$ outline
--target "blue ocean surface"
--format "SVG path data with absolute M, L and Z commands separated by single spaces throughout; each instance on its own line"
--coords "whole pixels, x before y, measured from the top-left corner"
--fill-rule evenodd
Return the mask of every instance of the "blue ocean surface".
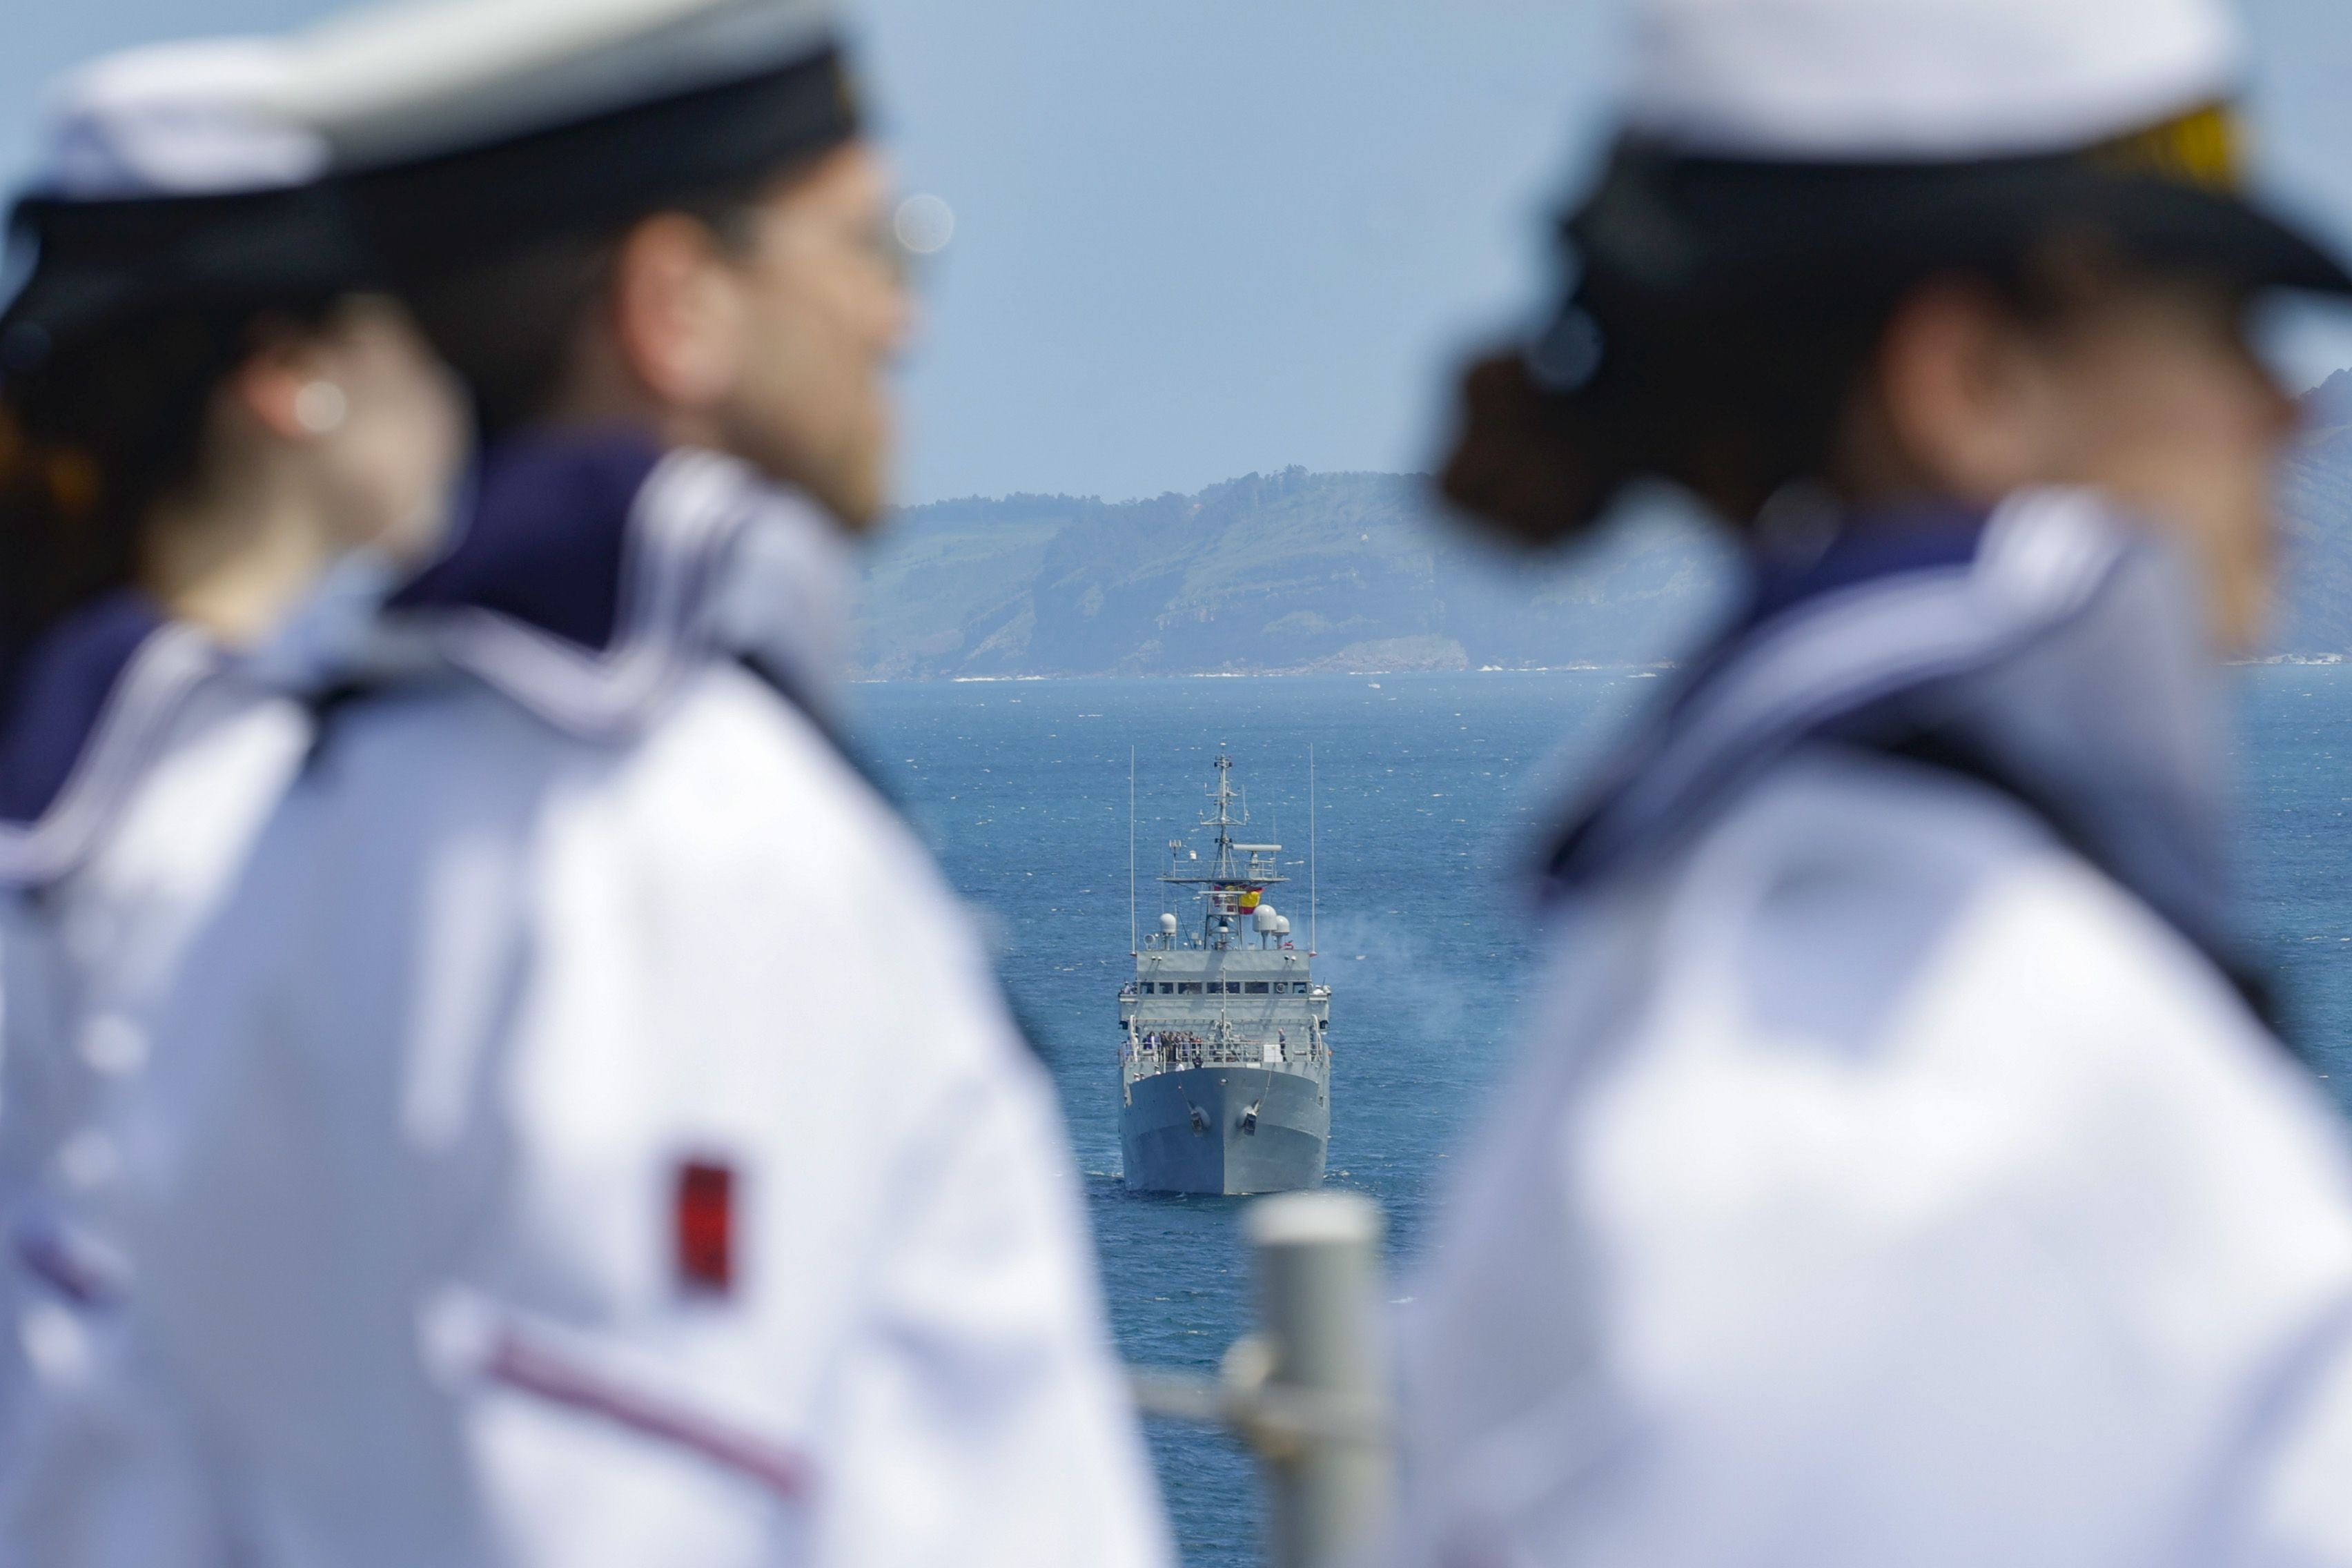
M 992 931 L 1009 994 L 1057 1079 L 1087 1190 L 1114 1331 L 1129 1361 L 1210 1371 L 1251 1316 L 1237 1200 L 1129 1193 L 1119 1182 L 1116 994 L 1129 967 L 1129 757 L 1134 759 L 1136 916 L 1147 927 L 1170 906 L 1154 878 L 1198 817 L 1218 751 L 1231 752 L 1253 816 L 1252 837 L 1279 838 L 1291 884 L 1269 894 L 1330 986 L 1334 1070 L 1329 1184 L 1370 1193 L 1389 1215 L 1391 1263 L 1403 1277 L 1425 1240 L 1430 1207 L 1513 1056 L 1538 934 L 1527 869 L 1606 750 L 1672 680 L 1649 671 L 1617 669 L 1381 676 L 881 684 L 856 689 L 860 744 Z M 2238 670 L 2246 935 L 2274 979 L 2294 1042 L 2343 1095 L 2352 990 L 2352 666 L 2259 666 Z M 1155 1423 L 1150 1435 L 1167 1503 L 1189 1565 L 1220 1568 L 1259 1562 L 1257 1481 L 1246 1453 L 1218 1434 Z M 1315 900 L 1309 921 L 1309 750 L 1314 772 Z

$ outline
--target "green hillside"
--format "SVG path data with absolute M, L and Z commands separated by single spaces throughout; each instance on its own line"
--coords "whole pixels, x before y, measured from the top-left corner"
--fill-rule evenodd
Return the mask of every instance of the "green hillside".
M 1435 512 L 1425 477 L 1359 473 L 1313 474 L 1296 468 L 1227 481 L 1197 493 L 1128 502 L 1034 495 L 937 503 L 902 512 L 872 557 L 857 624 L 857 674 L 881 679 L 1446 668 L 1656 663 L 1686 653 L 1727 601 L 1733 577 L 1726 552 L 1696 527 L 1633 527 L 1559 559 L 1531 560 L 1484 548 Z M 2306 398 L 2310 428 L 2291 451 L 2281 476 L 2285 589 L 2274 649 L 2301 656 L 2352 652 L 2352 372 Z
M 1530 562 L 1482 548 L 1433 514 L 1423 476 L 1310 473 L 1294 469 L 1224 482 L 1198 493 L 1123 503 L 1038 495 L 939 503 L 902 513 L 873 558 L 858 626 L 859 673 L 877 678 L 1429 668 L 1657 661 L 1685 649 L 1727 580 L 1719 556 L 1682 535 L 1613 538 L 1567 561 Z

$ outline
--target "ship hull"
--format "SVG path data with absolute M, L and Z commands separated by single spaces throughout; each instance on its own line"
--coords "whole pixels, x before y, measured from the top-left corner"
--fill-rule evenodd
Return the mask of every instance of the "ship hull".
M 1120 1118 L 1125 1184 L 1143 1191 L 1242 1194 L 1306 1189 L 1319 1184 L 1325 1171 L 1329 1123 L 1327 1086 L 1321 1076 L 1239 1066 L 1212 1066 L 1163 1072 L 1133 1079 Z

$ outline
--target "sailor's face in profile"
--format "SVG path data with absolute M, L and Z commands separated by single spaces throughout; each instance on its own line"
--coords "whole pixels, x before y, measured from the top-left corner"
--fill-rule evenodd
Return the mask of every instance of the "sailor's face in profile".
M 887 501 L 894 422 L 887 374 L 910 327 L 910 301 L 888 226 L 890 185 L 881 160 L 867 145 L 853 142 L 831 153 L 758 201 L 732 264 L 741 358 L 736 387 L 721 415 L 723 445 L 807 490 L 853 529 L 869 525 Z
M 2273 464 L 2294 427 L 2295 407 L 2248 342 L 2244 295 L 2218 284 L 2179 276 L 2111 276 L 2049 316 L 2024 321 L 1976 289 L 1932 286 L 1901 309 L 1882 351 L 1877 378 L 1899 440 L 1947 492 L 1989 503 L 2028 485 L 2082 485 L 2100 489 L 2137 518 L 2177 538 L 2201 584 L 2209 629 L 2216 648 L 2231 653 L 2252 649 L 2263 634 L 2273 574 Z
M 2150 523 L 2178 535 L 2202 579 L 2210 632 L 2218 647 L 2231 653 L 2252 651 L 2266 628 L 2273 574 L 2273 466 L 2295 425 L 2295 405 L 2246 342 L 2242 298 L 2221 286 L 2178 280 L 2147 280 L 2116 289 L 2052 333 L 2042 348 L 2052 395 L 2051 468 L 2058 480 L 2095 485 Z
M 313 374 L 294 394 L 296 417 L 316 439 L 343 548 L 372 547 L 396 561 L 417 563 L 433 552 L 445 532 L 449 491 L 468 446 L 467 402 L 454 374 L 436 357 L 404 306 L 383 296 L 355 296 L 342 302 L 306 345 Z
M 370 547 L 396 563 L 419 563 L 437 546 L 446 531 L 450 493 L 469 441 L 467 402 L 456 376 L 435 354 L 404 307 L 385 296 L 346 295 L 313 320 L 268 317 L 250 328 L 251 350 L 215 387 L 205 411 L 202 451 L 194 479 L 152 509 L 142 531 L 139 571 L 148 588 L 178 615 L 230 644 L 247 644 L 267 634 L 320 570 L 350 551 Z M 269 529 L 253 525 L 264 514 L 274 521 Z

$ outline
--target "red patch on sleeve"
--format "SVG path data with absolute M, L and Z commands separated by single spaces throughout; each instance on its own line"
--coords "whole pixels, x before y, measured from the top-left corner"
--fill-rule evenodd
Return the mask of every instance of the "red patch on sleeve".
M 687 1161 L 679 1166 L 676 1189 L 676 1260 L 680 1283 L 687 1290 L 724 1294 L 731 1289 L 735 1268 L 733 1239 L 734 1174 L 730 1167 L 712 1161 Z

